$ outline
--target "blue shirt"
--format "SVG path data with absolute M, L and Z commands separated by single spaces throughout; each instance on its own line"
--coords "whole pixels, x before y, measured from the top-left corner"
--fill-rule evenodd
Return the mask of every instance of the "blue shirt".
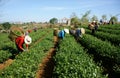
M 58 33 L 58 37 L 63 39 L 65 35 L 65 34 L 64 30 L 62 30 Z
M 77 29 L 76 31 L 76 35 L 78 38 L 81 34 L 81 30 Z

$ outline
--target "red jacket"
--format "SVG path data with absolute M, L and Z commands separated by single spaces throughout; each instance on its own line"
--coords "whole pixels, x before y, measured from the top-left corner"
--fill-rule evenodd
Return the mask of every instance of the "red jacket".
M 15 41 L 17 47 L 19 51 L 23 51 L 24 49 L 23 45 L 24 43 L 24 38 L 26 37 L 22 36 L 20 36 L 16 38 Z M 28 47 L 28 45 L 26 44 L 27 49 Z

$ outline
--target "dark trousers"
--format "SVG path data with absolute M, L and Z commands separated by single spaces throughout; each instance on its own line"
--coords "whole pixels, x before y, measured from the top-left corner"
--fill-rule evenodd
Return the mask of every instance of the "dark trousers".
M 92 29 L 92 34 L 96 33 L 95 32 L 95 29 Z

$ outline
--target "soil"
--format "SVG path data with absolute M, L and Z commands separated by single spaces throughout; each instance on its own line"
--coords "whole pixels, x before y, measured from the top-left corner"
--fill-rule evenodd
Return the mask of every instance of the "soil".
M 39 65 L 39 69 L 36 75 L 36 78 L 52 78 L 52 74 L 54 67 L 55 63 L 53 57 L 55 54 L 55 49 L 53 48 L 52 47 L 49 51 L 47 56 L 43 59 L 41 64 Z
M 44 59 L 43 57 L 42 63 L 39 65 L 39 69 L 36 74 L 36 78 L 52 78 L 52 75 L 55 64 L 55 62 L 53 58 L 53 57 L 56 53 L 56 49 L 58 45 L 58 38 L 54 36 L 54 47 L 49 50 L 47 55 Z
M 8 59 L 8 60 L 1 64 L 0 65 L 0 70 L 1 70 L 10 65 L 10 63 L 11 65 L 14 60 L 12 59 Z

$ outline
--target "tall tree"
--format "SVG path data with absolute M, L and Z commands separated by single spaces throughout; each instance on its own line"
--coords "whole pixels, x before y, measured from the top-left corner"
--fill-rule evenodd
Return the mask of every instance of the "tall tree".
M 118 17 L 120 14 L 117 14 L 113 16 L 111 14 L 111 17 L 109 21 L 110 21 L 111 24 L 113 22 L 116 23 L 118 22 Z
M 110 23 L 112 23 L 113 24 L 118 22 L 118 18 L 116 16 L 112 16 L 110 19 Z
M 102 20 L 105 22 L 107 20 L 107 16 L 105 15 L 106 14 L 102 15 Z
M 96 15 L 93 15 L 92 19 L 91 17 L 91 21 L 98 21 L 98 19 Z
M 79 24 L 80 26 L 80 20 L 76 14 L 74 13 L 72 13 L 71 18 L 71 25 L 74 25 L 76 28 Z
M 52 18 L 52 20 L 51 18 L 49 22 L 52 24 L 54 24 L 58 23 L 58 19 L 56 18 Z
M 8 22 L 6 22 L 2 24 L 3 28 L 6 30 L 8 30 L 11 26 L 12 25 Z
M 73 17 L 75 18 L 71 18 L 71 24 L 74 25 L 78 25 L 80 23 L 80 19 L 77 17 Z
M 70 17 L 71 18 L 78 18 L 78 15 L 77 17 L 76 13 L 73 12 Z
M 81 21 L 81 22 L 85 24 L 89 23 L 89 17 L 88 17 L 91 11 L 90 10 L 88 11 L 82 16 Z

